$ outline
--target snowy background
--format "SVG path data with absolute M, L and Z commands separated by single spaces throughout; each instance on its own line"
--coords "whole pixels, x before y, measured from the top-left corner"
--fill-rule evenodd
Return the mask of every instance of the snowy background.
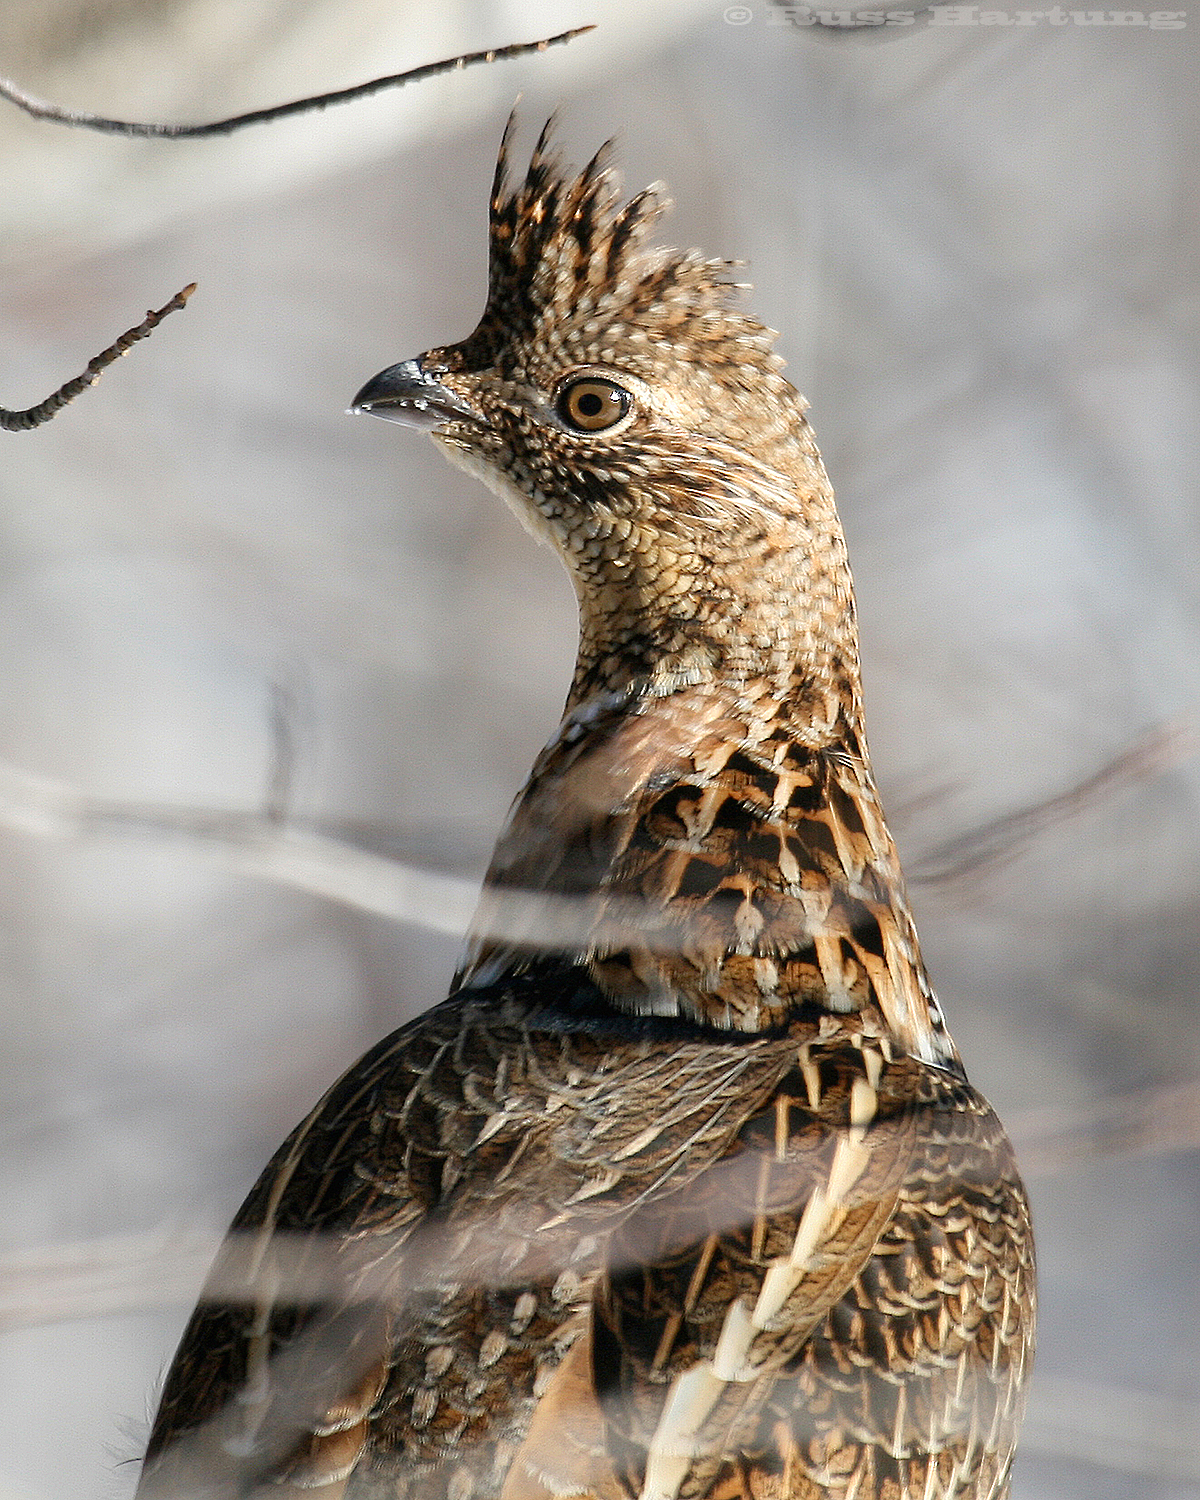
M 678 204 L 664 234 L 751 263 L 754 309 L 778 329 L 838 491 L 858 584 L 873 757 L 908 868 L 928 961 L 971 1074 L 1012 1127 L 1036 1205 L 1043 1302 L 1040 1357 L 1014 1500 L 1179 1500 L 1200 1495 L 1200 549 L 1197 339 L 1198 12 L 1181 27 L 1061 24 L 935 24 L 841 32 L 783 25 L 770 5 L 664 0 L 638 14 L 618 0 L 442 0 L 8 0 L 0 17 L 0 72 L 65 105 L 136 117 L 209 118 L 594 20 L 600 29 L 569 47 L 215 143 L 143 143 L 84 136 L 0 108 L 0 402 L 28 406 L 190 279 L 196 298 L 46 429 L 0 437 L 0 1090 L 0 1500 L 127 1497 L 150 1407 L 214 1241 L 273 1147 L 337 1072 L 379 1036 L 443 995 L 455 959 L 454 904 L 352 869 L 337 900 L 297 867 L 256 870 L 230 830 L 273 807 L 300 841 L 315 833 L 439 876 L 476 881 L 510 797 L 557 719 L 574 650 L 573 600 L 555 560 L 418 435 L 342 415 L 361 382 L 383 366 L 469 332 L 484 300 L 486 195 L 504 116 L 522 90 L 520 153 L 556 103 L 566 151 L 580 162 L 614 132 L 629 186 L 666 179 Z M 962 866 L 954 840 L 1077 788 L 1116 761 L 1121 767 L 995 862 Z

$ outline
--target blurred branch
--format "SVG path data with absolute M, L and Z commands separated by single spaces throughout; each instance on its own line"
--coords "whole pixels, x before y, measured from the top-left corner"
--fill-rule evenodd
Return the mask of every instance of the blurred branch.
M 1117 790 L 1147 779 L 1187 759 L 1197 748 L 1195 728 L 1190 716 L 1155 728 L 1088 778 L 1060 794 L 1002 816 L 982 826 L 944 842 L 910 864 L 908 872 L 910 884 L 948 886 L 1021 856 L 1046 830 L 1092 808 Z
M 68 839 L 113 832 L 189 838 L 197 847 L 206 847 L 230 870 L 315 894 L 365 912 L 460 937 L 471 927 L 475 934 L 534 948 L 579 952 L 594 944 L 598 919 L 632 924 L 642 940 L 663 951 L 676 951 L 689 940 L 685 924 L 658 927 L 656 910 L 639 901 L 616 899 L 603 893 L 576 897 L 519 889 L 486 889 L 481 903 L 479 883 L 408 865 L 322 834 L 279 822 L 279 790 L 270 790 L 267 813 L 222 812 L 107 802 L 0 761 L 0 826 L 36 836 Z M 471 922 L 478 906 L 481 918 Z
M 143 322 L 125 332 L 113 343 L 89 361 L 86 369 L 37 405 L 24 410 L 16 410 L 0 407 L 0 429 L 11 431 L 31 430 L 47 422 L 99 378 L 100 374 L 139 341 L 147 337 L 168 314 L 183 307 L 196 288 L 196 283 L 190 283 L 160 309 L 149 311 Z
M 270 754 L 264 802 L 264 817 L 274 827 L 282 827 L 288 820 L 299 756 L 298 745 L 298 722 L 300 710 L 301 688 L 299 669 L 282 667 L 271 680 L 269 717 L 270 735 Z
M 1025 1177 L 1057 1174 L 1071 1165 L 1092 1160 L 1200 1148 L 1200 1080 L 1190 1080 L 1181 1084 L 1162 1085 L 1128 1094 L 1102 1098 L 1078 1107 L 1050 1107 L 1028 1111 L 1009 1121 L 1009 1133 L 1016 1147 Z
M 193 1300 L 223 1237 L 213 1232 L 185 1232 L 170 1235 L 159 1231 L 140 1235 L 117 1236 L 46 1246 L 0 1258 L 0 1329 L 133 1312 Z
M 318 895 L 373 914 L 459 937 L 470 927 L 475 937 L 562 951 L 583 951 L 597 943 L 597 922 L 605 923 L 604 942 L 614 939 L 614 924 L 626 924 L 656 951 L 680 951 L 690 940 L 686 919 L 602 892 L 574 897 L 517 888 L 485 887 L 481 897 L 478 883 L 404 863 L 325 834 L 285 823 L 292 774 L 292 708 L 287 691 L 277 686 L 273 715 L 273 755 L 265 812 L 223 812 L 108 802 L 0 761 L 0 826 L 45 837 L 72 838 L 106 831 L 183 837 L 212 850 L 231 870 Z M 917 880 L 949 884 L 1001 860 L 1015 857 L 1046 829 L 1094 804 L 1114 789 L 1176 762 L 1194 744 L 1190 729 L 1178 724 L 1157 731 L 1074 789 L 948 842 L 917 865 Z
M 1138 1476 L 1140 1491 L 1154 1479 L 1200 1482 L 1200 1406 L 1159 1393 L 1122 1389 L 1066 1378 L 1035 1373 L 1031 1384 L 1029 1408 L 1022 1429 L 1022 1449 L 1090 1463 L 1100 1469 Z
M 144 1311 L 149 1307 L 192 1302 L 224 1237 L 202 1232 L 167 1234 L 158 1232 L 137 1236 L 113 1237 L 43 1248 L 0 1260 L 0 1329 Z M 1081 1460 L 1105 1470 L 1195 1483 L 1200 1477 L 1200 1412 L 1195 1405 L 1169 1396 L 1035 1373 L 1023 1435 L 1025 1450 Z M 281 1234 L 272 1241 L 272 1254 L 291 1296 L 316 1299 L 338 1280 L 333 1241 L 327 1257 L 312 1237 L 297 1237 L 293 1245 Z M 222 1260 L 218 1281 L 209 1285 L 211 1295 L 245 1295 L 245 1265 L 236 1253 Z M 245 1259 L 251 1258 L 257 1246 L 257 1236 L 246 1235 Z
M 69 110 L 27 94 L 11 81 L 0 79 L 0 96 L 34 118 L 107 134 L 159 139 L 199 139 L 230 134 L 246 126 L 273 121 L 365 98 L 390 88 L 398 88 L 472 66 L 521 57 L 569 41 L 596 29 L 588 24 L 530 43 L 514 44 L 458 56 L 340 89 L 242 113 L 225 119 L 194 124 L 176 124 L 119 120 L 84 111 Z
M 98 1239 L 46 1247 L 0 1259 L 0 1329 L 140 1312 L 153 1307 L 192 1303 L 224 1238 L 216 1232 L 160 1232 Z M 1137 1475 L 1143 1482 L 1157 1478 L 1196 1483 L 1200 1476 L 1200 1410 L 1192 1403 L 1159 1394 L 1040 1373 L 1034 1375 L 1022 1439 L 1025 1450 L 1083 1461 L 1104 1470 Z M 313 1301 L 340 1284 L 345 1271 L 337 1265 L 338 1239 L 331 1236 L 326 1248 L 315 1237 L 278 1235 L 272 1241 L 273 1266 L 290 1296 Z M 247 1267 L 260 1251 L 257 1235 L 247 1234 L 241 1247 L 232 1237 L 207 1291 L 213 1296 L 245 1296 Z
M 146 1309 L 193 1301 L 219 1247 L 227 1247 L 208 1280 L 208 1296 L 237 1300 L 245 1296 L 248 1276 L 261 1257 L 261 1236 L 255 1232 L 225 1235 L 205 1230 L 159 1231 L 46 1246 L 0 1256 L 0 1329 Z M 1079 1108 L 1031 1112 L 1015 1121 L 1011 1133 L 1027 1178 L 1075 1170 L 1082 1160 L 1191 1148 L 1200 1144 L 1200 1078 L 1179 1084 L 1111 1098 Z M 279 1293 L 299 1300 L 319 1300 L 343 1285 L 347 1270 L 342 1236 L 277 1232 L 270 1239 Z M 423 1273 L 435 1278 L 444 1267 L 437 1254 L 422 1254 L 404 1273 L 407 1293 L 418 1292 Z
M 69 839 L 107 831 L 185 837 L 214 851 L 236 872 L 268 879 L 398 921 L 412 922 L 456 936 L 464 933 L 478 897 L 478 886 L 471 882 L 415 868 L 316 833 L 283 826 L 264 815 L 142 806 L 94 799 L 69 786 L 0 762 L 0 825 L 35 836 Z

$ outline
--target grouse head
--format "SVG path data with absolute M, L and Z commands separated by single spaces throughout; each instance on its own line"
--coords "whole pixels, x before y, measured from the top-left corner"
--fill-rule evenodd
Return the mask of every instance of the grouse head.
M 541 134 L 523 182 L 509 185 L 505 133 L 491 194 L 489 292 L 481 322 L 469 338 L 388 367 L 359 391 L 353 409 L 430 430 L 449 457 L 503 495 L 535 533 L 555 546 L 569 567 L 581 605 L 581 653 L 572 700 L 603 692 L 670 694 L 682 686 L 725 678 L 736 687 L 753 680 L 775 698 L 802 693 L 853 699 L 857 674 L 851 584 L 832 496 L 798 391 L 783 377 L 771 330 L 739 308 L 732 263 L 648 244 L 651 229 L 668 204 L 658 184 L 624 202 L 606 144 L 579 174 L 565 170 L 550 147 L 552 121 Z

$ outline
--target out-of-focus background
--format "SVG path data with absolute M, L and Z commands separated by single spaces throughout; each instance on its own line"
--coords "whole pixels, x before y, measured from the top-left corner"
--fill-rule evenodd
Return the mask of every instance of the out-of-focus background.
M 1043 1297 L 1040 1354 L 1016 1500 L 1179 1500 L 1200 1495 L 1200 529 L 1197 508 L 1197 13 L 961 9 L 850 32 L 790 24 L 786 7 L 672 0 L 638 8 L 608 0 L 8 0 L 0 14 L 0 71 L 61 104 L 127 116 L 201 120 L 594 20 L 600 29 L 569 47 L 215 143 L 130 142 L 77 134 L 0 107 L 0 402 L 28 406 L 189 279 L 196 298 L 47 428 L 0 438 L 0 1090 L 0 1500 L 127 1496 L 158 1384 L 217 1236 L 272 1148 L 339 1070 L 382 1034 L 445 994 L 463 886 L 388 884 L 384 859 L 469 884 L 563 699 L 574 645 L 568 582 L 489 493 L 452 470 L 419 435 L 342 415 L 356 388 L 381 366 L 469 332 L 484 300 L 486 195 L 503 118 L 522 90 L 520 154 L 551 107 L 577 161 L 614 132 L 630 186 L 664 177 L 678 200 L 668 236 L 750 262 L 756 310 L 778 328 L 838 489 L 859 589 L 872 749 L 908 867 L 926 954 L 971 1073 L 1013 1128 L 1036 1205 Z M 281 819 L 296 855 L 258 869 L 238 839 L 264 811 Z M 1083 787 L 990 864 L 986 825 Z M 321 869 L 360 850 L 336 897 Z M 1134 764 L 1088 791 L 1087 780 L 1132 750 Z

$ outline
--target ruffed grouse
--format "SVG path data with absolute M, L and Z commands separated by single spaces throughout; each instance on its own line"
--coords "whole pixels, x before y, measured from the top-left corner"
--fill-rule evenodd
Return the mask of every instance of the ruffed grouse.
M 842 534 L 802 399 L 782 375 L 771 332 L 737 308 L 728 264 L 646 244 L 663 200 L 654 188 L 623 204 L 603 149 L 579 176 L 558 165 L 544 131 L 522 185 L 509 187 L 502 148 L 491 205 L 489 298 L 471 337 L 384 370 L 359 393 L 355 409 L 430 430 L 447 455 L 498 491 L 564 557 L 580 600 L 580 653 L 563 720 L 517 800 L 489 872 L 479 920 L 448 1000 L 381 1042 L 337 1082 L 277 1153 L 241 1210 L 171 1370 L 149 1447 L 140 1493 L 156 1500 L 289 1494 L 368 1500 L 682 1500 L 686 1497 L 899 1500 L 1005 1496 L 1033 1342 L 1034 1264 L 1027 1203 L 1002 1125 L 967 1079 L 926 977 L 893 844 L 881 813 L 864 740 L 853 598 Z

